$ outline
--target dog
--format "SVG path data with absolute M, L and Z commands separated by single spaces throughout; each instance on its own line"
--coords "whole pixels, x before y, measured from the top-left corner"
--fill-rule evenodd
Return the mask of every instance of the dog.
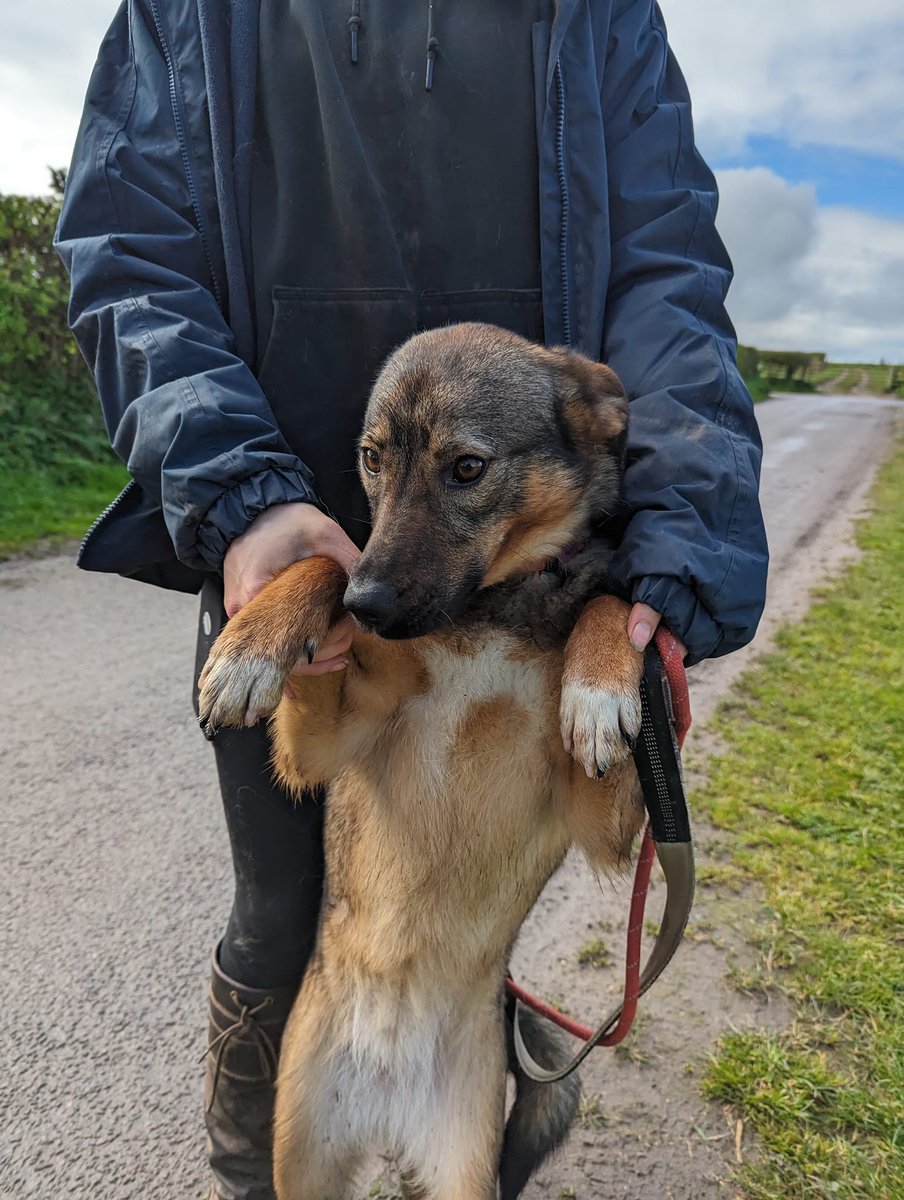
M 626 602 L 604 593 L 612 547 L 593 533 L 618 506 L 629 411 L 625 392 L 613 371 L 570 350 L 542 347 L 495 327 L 473 323 L 419 333 L 389 356 L 372 389 L 359 446 L 360 474 L 372 508 L 372 533 L 349 580 L 333 561 L 317 556 L 288 566 L 230 621 L 215 644 L 201 678 L 200 713 L 209 728 L 247 724 L 270 711 L 275 772 L 297 796 L 326 786 L 325 893 L 316 947 L 288 1023 L 281 1052 L 274 1129 L 274 1178 L 278 1200 L 342 1200 L 368 1150 L 382 1149 L 397 1157 L 407 1200 L 515 1200 L 540 1162 L 565 1138 L 579 1102 L 577 1080 L 537 1085 L 515 1069 L 515 1097 L 505 1121 L 507 1059 L 502 985 L 515 936 L 547 880 L 575 844 L 594 871 L 616 871 L 627 863 L 644 814 L 631 750 L 641 723 L 639 688 L 643 657 L 628 643 Z M 344 672 L 293 679 L 294 697 L 282 696 L 288 672 L 304 653 L 310 658 L 345 611 L 354 614 L 357 628 Z M 527 1015 L 523 1035 L 534 1056 L 551 1067 L 563 1060 L 563 1047 L 544 1023 Z

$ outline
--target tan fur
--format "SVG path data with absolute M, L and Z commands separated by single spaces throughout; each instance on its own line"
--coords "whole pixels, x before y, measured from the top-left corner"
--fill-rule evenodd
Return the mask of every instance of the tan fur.
M 499 549 L 490 562 L 484 580 L 486 587 L 519 573 L 537 569 L 546 561 L 555 558 L 568 544 L 571 539 L 575 520 L 575 483 L 562 471 L 547 470 L 538 470 L 525 481 L 525 499 L 517 518 L 501 526 Z M 537 518 L 542 513 L 542 521 Z
M 364 1153 L 373 1142 L 397 1156 L 410 1181 L 410 1193 L 431 1200 L 495 1200 L 502 1130 L 505 1059 L 499 1003 L 503 973 L 517 930 L 571 844 L 579 845 L 594 871 L 623 867 L 643 817 L 626 737 L 637 731 L 635 708 L 641 661 L 626 639 L 627 604 L 608 597 L 589 603 L 566 644 L 542 650 L 534 638 L 485 620 L 394 642 L 357 629 L 345 672 L 293 680 L 294 700 L 281 700 L 271 723 L 276 773 L 298 795 L 316 785 L 327 784 L 326 893 L 318 943 L 283 1041 L 275 1125 L 275 1177 L 278 1200 L 341 1200 Z M 202 675 L 201 711 L 213 725 L 240 724 L 276 698 L 291 664 L 322 641 L 341 608 L 346 579 L 327 559 L 309 559 L 286 568 L 226 626 Z M 587 485 L 570 470 L 544 463 L 528 472 L 517 512 L 484 528 L 485 584 L 519 575 L 526 559 L 539 561 L 565 547 L 582 520 Z M 592 454 L 623 426 L 604 401 L 576 410 L 565 416 Z M 413 494 L 388 487 L 383 513 L 430 501 L 426 471 Z M 531 347 L 524 355 L 574 376 L 573 360 Z M 566 718 L 577 753 L 566 752 L 560 731 Z M 395 394 L 413 384 L 396 362 Z M 594 389 L 612 387 L 609 379 L 593 374 Z M 428 354 L 419 378 L 435 370 Z
M 589 605 L 564 654 L 534 652 L 505 633 L 477 647 L 441 635 L 394 643 L 357 631 L 347 672 L 294 681 L 295 701 L 282 701 L 273 720 L 275 766 L 283 781 L 298 793 L 319 783 L 329 783 L 327 836 L 328 890 L 317 954 L 307 974 L 283 1044 L 276 1122 L 277 1183 L 280 1200 L 326 1200 L 343 1195 L 357 1140 L 335 1142 L 337 1160 L 312 1175 L 311 1164 L 324 1162 L 324 1112 L 356 1101 L 342 1086 L 358 1054 L 383 1064 L 369 1084 L 409 1089 L 435 1054 L 443 1062 L 439 1092 L 413 1095 L 428 1129 L 433 1118 L 446 1130 L 446 1157 L 434 1162 L 427 1137 L 411 1168 L 428 1175 L 426 1195 L 442 1200 L 494 1197 L 501 1124 L 500 1082 L 505 1069 L 498 1027 L 498 983 L 518 928 L 571 842 L 578 844 L 596 871 L 623 865 L 642 818 L 631 761 L 615 764 L 603 780 L 589 779 L 562 746 L 557 715 L 563 674 L 604 684 L 607 672 L 626 692 L 637 688 L 638 657 L 614 631 L 624 625 L 626 606 L 610 599 Z M 215 663 L 266 659 L 273 649 L 268 623 L 280 613 L 283 661 L 294 662 L 312 627 L 324 630 L 344 582 L 323 560 L 311 559 L 288 568 L 229 624 L 218 642 Z M 426 1047 L 419 1042 L 419 1023 L 439 1010 L 441 1040 Z M 469 1113 L 460 1130 L 449 1129 L 446 1109 L 466 1095 Z M 306 625 L 285 619 L 305 594 Z M 410 1053 L 417 1060 L 393 1077 L 392 1068 Z M 331 597 L 322 582 L 332 574 L 337 586 Z M 409 1147 L 388 1145 L 403 1157 Z M 309 597 L 317 591 L 319 616 Z M 243 712 L 224 716 L 238 723 Z

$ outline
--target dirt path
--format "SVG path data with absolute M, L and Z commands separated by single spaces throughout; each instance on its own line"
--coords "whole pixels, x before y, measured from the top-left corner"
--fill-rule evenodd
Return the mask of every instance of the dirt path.
M 0 1106 L 5 1118 L 0 1163 L 1 1200 L 60 1196 L 109 1200 L 188 1200 L 203 1194 L 204 1168 L 199 1106 L 206 958 L 229 910 L 230 868 L 210 755 L 198 732 L 188 704 L 196 601 L 115 579 L 79 574 L 62 558 L 0 566 L 4 804 L 3 870 L 0 874 L 0 960 L 3 964 L 5 1019 L 0 1030 Z M 718 1183 L 734 1153 L 734 1133 L 698 1098 L 696 1079 L 685 1071 L 729 1024 L 782 1019 L 726 987 L 724 978 L 742 914 L 716 913 L 704 894 L 694 916 L 694 936 L 645 1009 L 639 1037 L 626 1052 L 600 1052 L 584 1077 L 592 1101 L 566 1155 L 531 1187 L 531 1198 L 704 1200 L 731 1194 Z M 803 611 L 807 585 L 836 566 L 899 407 L 893 402 L 798 396 L 769 402 L 758 410 L 768 450 L 762 490 L 774 555 L 770 608 L 760 645 L 777 623 Z M 588 1020 L 608 1006 L 616 969 L 580 968 L 578 950 L 597 935 L 619 955 L 625 888 L 599 887 L 571 863 L 552 881 L 520 940 L 515 966 L 519 979 Z M 745 653 L 698 668 L 692 681 L 697 719 L 707 715 L 747 657 Z M 700 856 L 705 860 L 712 839 L 704 831 Z

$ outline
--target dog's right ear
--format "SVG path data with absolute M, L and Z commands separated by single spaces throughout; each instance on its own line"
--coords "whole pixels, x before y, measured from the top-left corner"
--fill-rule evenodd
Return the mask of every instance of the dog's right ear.
M 624 458 L 628 417 L 628 399 L 620 378 L 608 367 L 572 350 L 557 349 L 552 351 L 557 397 L 557 413 L 566 439 L 585 456 L 591 456 L 604 443 L 621 463 Z

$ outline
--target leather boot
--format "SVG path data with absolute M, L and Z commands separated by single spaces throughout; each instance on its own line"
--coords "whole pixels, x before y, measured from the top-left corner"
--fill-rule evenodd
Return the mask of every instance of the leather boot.
M 209 1032 L 204 1093 L 208 1156 L 214 1179 L 206 1200 L 275 1200 L 272 1178 L 272 1123 L 277 1065 L 282 1034 L 297 990 L 293 987 L 274 989 L 250 989 L 230 979 L 220 968 L 216 949 L 213 954 L 209 999 Z

